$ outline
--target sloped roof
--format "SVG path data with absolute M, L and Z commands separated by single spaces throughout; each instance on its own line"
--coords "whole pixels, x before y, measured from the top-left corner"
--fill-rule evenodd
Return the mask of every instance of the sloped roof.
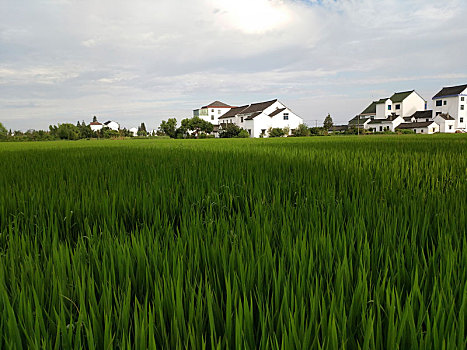
M 455 120 L 455 118 L 454 118 L 447 113 L 446 114 L 442 114 L 436 115 L 446 120 Z
M 348 124 L 351 125 L 364 125 L 366 121 L 370 119 L 371 118 L 360 117 L 360 115 L 357 115 L 357 116 L 350 120 Z
M 249 105 L 244 106 L 235 108 L 233 108 L 225 114 L 223 116 L 219 117 L 219 119 L 223 119 L 237 116 L 238 115 L 247 115 L 247 120 L 250 120 L 260 114 L 267 108 L 269 107 L 276 102 L 277 102 L 277 99 L 269 101 L 256 103 Z M 255 114 L 254 116 L 252 115 Z
M 234 117 L 238 114 L 239 114 L 243 111 L 249 106 L 247 105 L 239 107 L 237 107 L 233 108 L 226 113 L 217 119 L 224 119 Z
M 90 125 L 103 125 L 99 122 L 91 122 Z
M 432 118 L 432 110 L 427 110 L 423 111 L 418 111 L 414 113 L 411 117 L 418 119 L 425 118 Z
M 256 112 L 263 111 L 270 106 L 276 102 L 277 102 L 277 99 L 269 101 L 256 103 L 250 105 L 246 110 L 242 111 L 241 115 L 242 114 L 254 113 Z
M 405 100 L 408 96 L 412 94 L 415 90 L 410 90 L 412 91 L 398 92 L 394 93 L 390 98 L 393 103 L 399 103 Z
M 279 108 L 281 109 L 277 109 L 268 115 L 271 117 L 273 117 L 278 114 L 284 111 L 285 110 L 287 109 L 285 108 Z
M 207 108 L 229 108 L 233 107 L 231 106 L 219 101 L 215 101 L 206 106 L 202 107 L 202 109 Z
M 262 113 L 262 111 L 258 111 L 260 112 L 256 112 L 248 116 L 245 120 L 251 120 L 256 117 Z
M 334 125 L 330 127 L 328 131 L 344 131 L 348 129 L 348 125 Z
M 393 114 L 389 116 L 388 116 L 386 120 L 388 121 L 392 121 L 391 122 L 398 118 L 399 116 L 400 115 Z
M 376 101 L 376 104 L 380 104 L 384 103 L 391 98 L 383 98 L 378 101 Z
M 403 117 L 404 121 L 407 122 L 411 122 L 412 120 L 412 116 L 408 117 Z
M 435 99 L 448 96 L 456 96 L 462 94 L 467 88 L 467 83 L 466 85 L 462 85 L 449 87 L 444 87 L 431 99 Z
M 373 101 L 360 115 L 371 114 L 376 114 L 376 106 L 378 103 L 377 101 Z
M 404 123 L 400 124 L 396 129 L 409 129 L 418 128 L 427 127 L 436 122 L 432 121 L 427 121 L 429 122 L 424 121 L 426 122 L 422 122 Z

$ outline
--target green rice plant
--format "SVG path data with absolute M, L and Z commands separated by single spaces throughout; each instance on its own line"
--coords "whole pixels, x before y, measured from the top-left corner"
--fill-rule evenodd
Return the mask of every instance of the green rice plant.
M 467 299 L 467 139 L 464 135 L 382 136 L 267 139 L 143 140 L 11 143 L 0 145 L 0 348 L 58 348 L 69 349 L 152 348 L 175 349 L 467 349 L 466 325 Z

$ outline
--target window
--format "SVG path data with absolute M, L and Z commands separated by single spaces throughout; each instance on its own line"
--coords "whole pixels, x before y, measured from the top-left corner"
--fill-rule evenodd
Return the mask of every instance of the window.
M 447 101 L 445 101 L 447 100 L 443 101 L 443 105 L 447 105 Z
M 210 111 L 214 113 L 214 109 L 213 109 Z
M 465 97 L 461 97 L 461 101 L 465 101 Z
M 248 129 L 248 132 L 251 137 L 251 129 Z
M 464 105 L 461 105 L 460 108 L 460 110 L 464 110 Z
M 422 128 L 421 131 L 422 134 L 424 132 Z
M 449 125 L 449 130 L 452 130 L 452 125 Z
M 391 110 L 392 106 L 390 105 L 388 105 L 388 110 Z
M 463 123 L 464 122 L 464 118 L 461 117 L 460 119 L 460 123 Z
M 414 133 L 416 133 L 418 131 L 415 129 L 413 129 Z
M 289 120 L 289 113 L 284 113 L 283 116 L 283 120 Z
M 212 114 L 211 119 L 212 120 L 214 120 L 214 116 Z
M 430 121 L 428 120 L 430 119 L 426 118 L 426 122 Z
M 397 104 L 395 107 L 396 110 L 400 110 L 401 106 L 400 104 Z
M 221 114 L 221 110 L 218 110 L 218 114 Z
M 245 118 L 241 117 L 241 123 L 243 123 L 244 119 Z
M 436 102 L 436 106 L 442 106 L 442 100 L 437 100 Z
M 383 131 L 383 127 L 381 125 L 379 128 L 379 131 Z

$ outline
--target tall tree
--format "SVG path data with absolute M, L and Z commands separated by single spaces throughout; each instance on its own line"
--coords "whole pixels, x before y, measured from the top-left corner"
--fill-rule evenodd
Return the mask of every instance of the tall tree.
M 97 118 L 95 115 L 93 118 L 93 122 L 97 122 Z
M 166 121 L 163 120 L 160 125 L 159 130 L 166 135 L 172 138 L 176 138 L 177 132 L 177 120 L 174 118 L 170 118 Z
M 0 121 L 0 138 L 6 138 L 8 134 L 8 131 Z
M 324 129 L 327 131 L 333 126 L 333 122 L 332 117 L 328 114 L 325 119 L 323 125 Z
M 147 136 L 147 132 L 146 127 L 144 122 L 143 122 L 138 129 L 137 135 L 140 136 Z

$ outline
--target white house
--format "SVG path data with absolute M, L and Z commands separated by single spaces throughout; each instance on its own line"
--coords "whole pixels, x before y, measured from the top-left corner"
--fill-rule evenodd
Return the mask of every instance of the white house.
M 104 123 L 104 127 L 110 128 L 111 130 L 118 131 L 120 129 L 120 125 L 117 122 L 113 121 L 108 121 Z
M 137 136 L 138 128 L 134 127 L 132 128 L 130 128 L 129 131 L 135 138 Z
M 390 98 L 383 98 L 376 102 L 376 114 L 375 119 L 385 119 L 393 114 L 403 117 L 408 117 L 417 111 L 425 110 L 427 103 L 415 90 L 410 90 L 412 91 L 398 92 L 394 93 Z
M 435 122 L 431 120 L 427 121 L 406 123 L 404 123 L 400 124 L 396 129 L 397 130 L 412 130 L 416 133 L 427 134 L 431 134 L 436 133 L 440 131 L 439 125 Z
M 103 128 L 103 124 L 97 121 L 94 121 L 90 123 L 90 127 L 93 132 L 95 132 L 101 130 Z
M 456 121 L 453 117 L 448 114 L 439 114 L 434 117 L 434 121 L 439 125 L 441 134 L 442 133 L 453 133 L 456 131 L 455 124 L 456 126 Z
M 215 125 L 219 125 L 219 118 L 226 113 L 233 107 L 219 101 L 215 101 L 208 105 L 200 108 L 193 111 L 193 116 L 198 117 Z
M 433 98 L 433 119 L 442 114 L 451 116 L 454 120 L 454 132 L 458 130 L 461 131 L 467 131 L 467 85 L 459 85 L 461 86 L 443 87 Z M 453 132 L 447 124 L 448 130 L 444 132 Z
M 400 124 L 404 123 L 404 119 L 400 116 L 393 114 L 384 119 L 374 119 L 369 122 L 364 128 L 371 131 L 378 132 L 390 131 L 394 132 L 395 130 Z
M 227 123 L 233 123 L 249 132 L 250 137 L 268 137 L 268 129 L 273 128 L 289 128 L 289 134 L 303 122 L 303 119 L 296 114 L 279 101 L 276 98 L 275 100 L 251 104 L 240 107 L 235 107 L 231 109 L 226 113 L 217 119 L 220 121 L 220 128 Z
M 349 121 L 348 126 L 357 128 L 356 127 L 368 129 L 366 127 L 371 120 L 375 119 L 376 115 L 376 110 L 378 102 L 379 101 L 374 101 L 361 113 Z

